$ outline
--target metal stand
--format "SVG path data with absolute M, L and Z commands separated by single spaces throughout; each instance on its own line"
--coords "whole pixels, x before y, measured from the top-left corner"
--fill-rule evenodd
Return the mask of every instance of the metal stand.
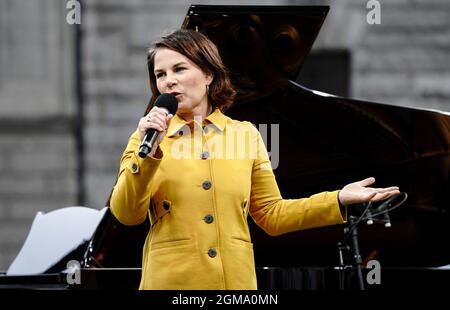
M 391 227 L 391 222 L 388 213 L 402 205 L 406 200 L 408 196 L 406 193 L 402 192 L 400 195 L 394 196 L 385 201 L 375 208 L 372 208 L 372 203 L 370 202 L 363 204 L 364 208 L 364 212 L 359 217 L 351 215 L 349 217 L 349 224 L 344 230 L 344 241 L 337 244 L 339 256 L 339 287 L 341 290 L 345 289 L 345 269 L 351 266 L 345 265 L 343 251 L 351 251 L 353 259 L 353 265 L 356 269 L 359 288 L 361 290 L 365 290 L 362 269 L 362 259 L 360 253 L 358 239 L 358 225 L 362 222 L 372 226 L 375 223 L 380 223 L 384 225 L 384 227 Z M 399 197 L 403 197 L 401 201 L 393 202 Z M 351 239 L 351 246 L 347 245 L 348 239 Z M 382 216 L 382 220 L 378 218 Z
M 362 271 L 362 259 L 360 253 L 358 239 L 358 231 L 357 224 L 358 218 L 354 216 L 349 216 L 349 226 L 344 229 L 344 232 L 346 236 L 345 240 L 351 237 L 351 247 L 347 245 L 340 242 L 338 243 L 339 263 L 339 289 L 344 291 L 345 287 L 345 270 L 348 266 L 345 265 L 343 252 L 352 250 L 353 263 L 357 273 L 358 285 L 360 290 L 365 290 L 364 285 Z
M 351 240 L 352 244 L 351 248 L 353 253 L 354 263 L 357 273 L 358 282 L 360 290 L 365 290 L 364 285 L 362 273 L 362 260 L 359 249 L 358 236 L 358 228 L 356 223 L 357 219 L 357 217 L 353 216 L 349 216 L 349 222 L 351 229 L 348 233 L 350 233 Z
M 339 290 L 345 290 L 345 270 L 347 266 L 345 265 L 344 258 L 344 251 L 348 251 L 349 249 L 349 247 L 340 242 L 337 245 L 338 249 L 339 259 Z

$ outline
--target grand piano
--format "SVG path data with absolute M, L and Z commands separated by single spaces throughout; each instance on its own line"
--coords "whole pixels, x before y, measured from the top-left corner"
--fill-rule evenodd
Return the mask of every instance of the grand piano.
M 229 6 L 191 5 L 181 27 L 197 30 L 205 34 L 217 45 L 238 92 L 236 103 L 225 113 L 233 118 L 250 121 L 261 128 L 267 128 L 268 146 L 278 184 L 284 198 L 297 198 L 311 195 L 321 191 L 337 189 L 348 183 L 370 176 L 375 176 L 377 187 L 398 185 L 407 198 L 388 211 L 391 227 L 386 227 L 386 220 L 375 219 L 374 225 L 367 225 L 366 217 L 352 228 L 359 233 L 349 239 L 345 231 L 346 224 L 291 233 L 276 237 L 267 236 L 249 217 L 260 289 L 358 289 L 358 268 L 362 269 L 364 280 L 370 270 L 364 267 L 367 261 L 376 260 L 380 263 L 382 280 L 378 285 L 365 285 L 365 289 L 387 289 L 431 287 L 450 288 L 450 270 L 446 266 L 450 264 L 450 194 L 449 181 L 450 159 L 450 114 L 445 112 L 396 106 L 347 98 L 314 90 L 301 84 L 298 77 L 329 10 L 328 6 Z M 141 250 L 146 234 L 150 228 L 148 220 L 141 225 L 130 227 L 123 226 L 107 211 L 91 239 L 81 244 L 59 262 L 40 275 L 31 278 L 26 276 L 0 276 L 0 286 L 38 287 L 43 284 L 63 288 L 137 288 L 140 276 Z M 82 285 L 69 285 L 62 274 L 69 259 L 76 259 L 81 263 Z M 349 215 L 358 221 L 368 207 L 364 205 L 348 207 Z M 270 138 L 273 130 L 278 130 L 279 141 Z M 354 258 L 356 251 L 362 262 L 358 265 Z

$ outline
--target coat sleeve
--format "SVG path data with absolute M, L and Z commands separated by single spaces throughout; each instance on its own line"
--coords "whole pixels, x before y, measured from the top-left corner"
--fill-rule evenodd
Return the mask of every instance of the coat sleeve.
M 346 221 L 346 212 L 341 213 L 337 196 L 339 191 L 325 192 L 316 194 L 308 198 L 294 199 L 282 199 L 264 143 L 258 131 L 254 128 L 253 140 L 257 151 L 252 170 L 250 208 L 250 214 L 257 224 L 267 233 L 274 236 L 294 231 L 331 225 L 343 223 Z
M 138 156 L 139 147 L 140 145 L 139 132 L 136 130 L 131 136 L 121 159 L 117 183 L 114 187 L 111 197 L 110 205 L 111 211 L 116 218 L 124 225 L 136 225 L 145 221 L 149 207 L 150 195 L 150 181 L 159 167 L 163 155 L 159 147 L 154 157 L 148 157 L 143 159 Z

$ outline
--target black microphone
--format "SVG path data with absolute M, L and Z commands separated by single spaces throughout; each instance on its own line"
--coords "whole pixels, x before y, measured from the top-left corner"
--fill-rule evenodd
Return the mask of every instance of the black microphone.
M 168 93 L 164 93 L 157 98 L 154 105 L 162 109 L 163 109 L 166 115 L 170 114 L 175 115 L 178 108 L 178 101 L 174 95 Z M 145 158 L 150 153 L 157 138 L 159 133 L 156 129 L 152 128 L 147 130 L 146 134 L 143 139 L 140 146 L 139 153 L 138 153 L 141 158 Z
M 389 199 L 381 204 L 377 207 L 376 212 L 377 214 L 381 215 L 382 219 L 383 223 L 384 221 L 384 226 L 388 228 L 392 226 L 388 212 L 391 205 L 391 202 L 397 197 L 395 196 L 390 198 Z
M 366 218 L 366 224 L 369 225 L 373 225 L 374 221 L 373 220 L 373 216 L 371 210 L 370 210 L 372 206 L 372 203 L 370 202 L 368 202 L 369 206 L 368 204 L 366 214 L 365 220 Z
M 388 228 L 392 226 L 390 219 L 390 217 L 388 213 L 388 210 L 387 210 L 383 213 L 383 217 L 384 225 L 387 229 Z

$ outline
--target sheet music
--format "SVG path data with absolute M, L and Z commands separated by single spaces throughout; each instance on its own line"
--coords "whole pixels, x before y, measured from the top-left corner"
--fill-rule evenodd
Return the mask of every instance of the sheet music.
M 7 271 L 7 275 L 27 275 L 40 274 L 44 272 L 85 241 L 91 239 L 95 231 L 106 211 L 107 206 L 100 210 L 77 206 L 73 206 L 55 210 L 47 213 L 38 212 L 34 219 L 29 233 L 19 253 Z

